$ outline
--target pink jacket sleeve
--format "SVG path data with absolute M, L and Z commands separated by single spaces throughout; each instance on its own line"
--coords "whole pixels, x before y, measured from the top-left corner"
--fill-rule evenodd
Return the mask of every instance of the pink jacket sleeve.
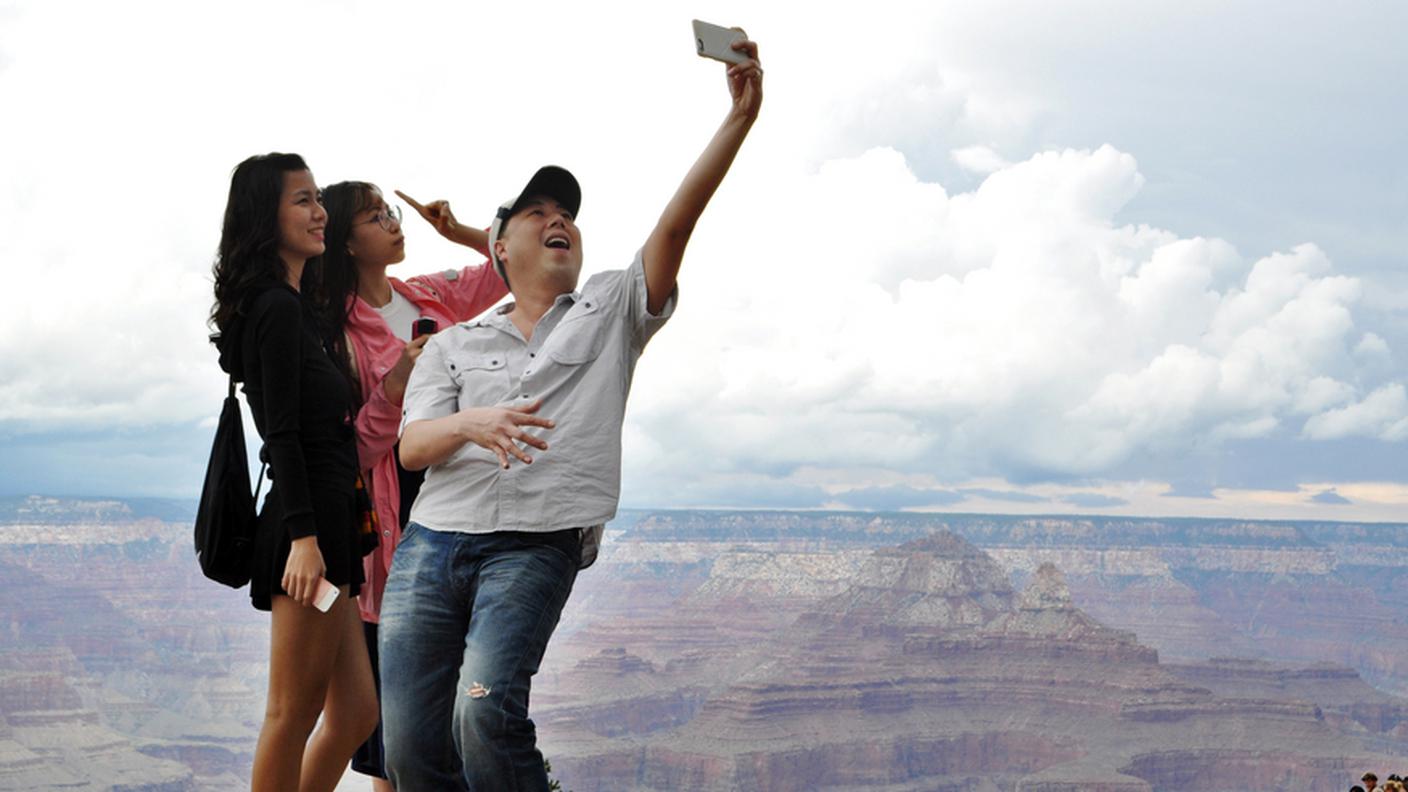
M 453 270 L 411 277 L 409 282 L 434 291 L 456 322 L 469 320 L 482 313 L 501 299 L 508 291 L 506 285 L 489 263 L 485 262 L 478 265 L 469 266 L 457 271 Z
M 391 451 L 398 439 L 402 405 L 390 402 L 384 388 L 384 375 L 394 366 L 400 353 L 400 344 L 394 344 L 382 349 L 379 359 L 376 344 L 354 332 L 352 340 L 356 350 L 359 378 L 367 397 L 356 418 L 359 458 L 362 469 L 369 469 Z M 444 324 L 468 320 L 482 313 L 507 294 L 507 287 L 489 263 L 485 262 L 461 269 L 415 276 L 408 279 L 409 295 L 422 311 L 434 316 Z
M 386 395 L 382 378 L 378 377 L 375 385 L 356 417 L 355 426 L 360 467 L 363 471 L 371 468 L 391 451 L 398 439 L 401 410 L 400 405 L 393 404 Z

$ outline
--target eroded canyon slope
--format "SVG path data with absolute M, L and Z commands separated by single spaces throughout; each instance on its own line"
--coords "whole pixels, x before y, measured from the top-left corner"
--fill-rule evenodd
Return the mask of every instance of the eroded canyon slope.
M 544 745 L 565 783 L 576 790 L 621 789 L 1143 790 L 1285 788 L 1320 791 L 1346 788 L 1357 767 L 1391 767 L 1408 757 L 1403 701 L 1375 689 L 1344 666 L 1283 667 L 1263 662 L 1202 659 L 1169 665 L 1131 630 L 1108 626 L 1081 609 L 1060 567 L 1049 561 L 1014 570 L 969 542 L 934 525 L 900 547 L 868 547 L 847 534 L 850 514 L 830 537 L 817 515 L 803 516 L 818 532 L 777 530 L 799 515 L 732 515 L 730 532 L 713 543 L 693 530 L 706 514 L 649 517 L 618 538 L 599 571 L 586 572 L 568 624 L 576 626 L 556 648 L 534 699 Z M 651 596 L 623 596 L 640 578 Z M 900 539 L 905 530 L 883 524 L 880 536 Z
M 702 541 L 713 547 L 745 543 L 831 552 L 901 543 L 946 530 L 964 538 L 993 557 L 1018 585 L 1043 563 L 1052 562 L 1065 574 L 1077 606 L 1102 623 L 1131 631 L 1167 660 L 1248 657 L 1291 663 L 1329 662 L 1350 667 L 1380 689 L 1408 696 L 1408 524 L 1327 523 L 1066 516 L 1031 517 L 980 515 L 869 514 L 808 512 L 714 512 L 686 511 L 647 515 L 632 526 L 629 537 L 637 541 Z
M 60 790 L 67 792 L 185 792 L 247 789 L 252 750 L 262 712 L 268 645 L 267 619 L 247 607 L 247 595 L 206 581 L 194 564 L 190 526 L 147 516 L 120 501 L 77 501 L 33 497 L 0 519 L 0 791 L 13 792 Z
M 761 512 L 627 513 L 613 525 L 597 566 L 582 573 L 533 694 L 541 744 L 566 788 L 574 790 L 1099 790 L 1344 789 L 1363 769 L 1408 770 L 1408 702 L 1408 623 L 1408 526 L 1114 519 Z M 201 579 L 191 556 L 189 525 L 174 515 L 108 502 L 33 499 L 0 517 L 0 790 L 221 790 L 245 787 L 262 705 L 268 620 L 248 607 L 247 596 Z

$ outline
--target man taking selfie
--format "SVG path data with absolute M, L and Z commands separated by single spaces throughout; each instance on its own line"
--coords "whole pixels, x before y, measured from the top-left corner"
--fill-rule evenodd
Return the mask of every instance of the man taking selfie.
M 622 425 L 634 367 L 647 342 L 675 310 L 677 274 L 691 233 L 757 117 L 762 97 L 762 73 L 756 45 L 742 36 L 731 47 L 745 58 L 726 69 L 732 103 L 725 119 L 679 187 L 629 268 L 595 274 L 578 291 L 583 239 L 576 222 L 582 194 L 575 178 L 563 168 L 545 166 L 498 212 L 490 231 L 491 260 L 508 285 L 514 302 L 477 320 L 447 329 L 428 341 L 406 388 L 400 454 L 406 469 L 430 468 L 393 561 L 381 612 L 380 649 L 383 672 L 383 721 L 389 775 L 399 792 L 547 790 L 548 782 L 528 711 L 529 688 L 579 569 L 593 562 L 603 525 L 615 515 L 619 495 Z

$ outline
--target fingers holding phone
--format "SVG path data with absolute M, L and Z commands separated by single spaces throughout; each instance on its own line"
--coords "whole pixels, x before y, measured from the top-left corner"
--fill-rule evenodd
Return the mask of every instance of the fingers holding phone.
M 321 612 L 327 613 L 340 595 L 342 591 L 324 577 L 320 576 L 312 605 Z
M 307 536 L 292 540 L 289 554 L 281 581 L 281 586 L 291 599 L 304 606 L 310 606 L 316 602 L 319 591 L 319 581 L 322 581 L 325 570 L 324 562 L 315 536 Z
M 423 335 L 432 335 L 438 331 L 438 323 L 436 319 L 432 317 L 422 317 L 412 323 L 411 334 L 412 341 Z
M 739 27 L 729 28 L 694 20 L 693 25 L 697 52 L 700 56 L 714 59 L 727 64 L 727 79 L 735 111 L 748 120 L 756 118 L 762 99 L 762 68 L 759 60 L 757 44 L 748 38 L 746 33 Z
M 747 39 L 746 33 L 740 28 L 728 28 L 694 19 L 692 23 L 695 38 L 696 50 L 699 56 L 713 59 L 729 64 L 741 64 L 748 58 L 747 52 L 735 49 L 734 45 Z
M 730 66 L 727 71 L 727 76 L 731 98 L 736 112 L 751 120 L 756 118 L 762 101 L 762 84 L 763 70 L 757 58 L 757 44 L 751 41 L 745 40 L 732 45 L 741 51 L 750 53 L 750 57 L 742 63 Z
M 404 396 L 405 389 L 414 366 L 415 362 L 422 353 L 425 345 L 432 336 L 428 334 L 421 334 L 414 338 L 406 344 L 393 367 L 388 371 L 383 380 L 383 386 L 387 397 L 395 404 L 400 404 Z

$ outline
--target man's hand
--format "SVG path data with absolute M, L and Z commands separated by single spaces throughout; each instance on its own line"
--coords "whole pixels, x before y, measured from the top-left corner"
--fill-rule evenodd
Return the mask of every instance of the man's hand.
M 642 254 L 647 290 L 647 309 L 651 315 L 659 315 L 674 291 L 684 251 L 700 216 L 730 167 L 738 151 L 757 117 L 762 101 L 762 68 L 759 61 L 757 44 L 749 39 L 744 38 L 731 44 L 733 49 L 748 54 L 745 62 L 727 66 L 726 73 L 732 104 L 724 121 L 684 179 L 665 209 L 645 243 Z
M 502 467 L 508 470 L 510 454 L 526 464 L 531 464 L 532 458 L 519 446 L 518 442 L 546 451 L 549 445 L 541 438 L 529 434 L 521 427 L 534 426 L 551 429 L 555 426 L 555 421 L 534 415 L 543 403 L 539 400 L 519 410 L 504 408 L 473 407 L 462 410 L 455 415 L 457 422 L 457 433 L 462 437 L 496 454 Z
M 511 455 L 528 465 L 533 459 L 516 444 L 520 442 L 547 451 L 548 445 L 543 439 L 526 433 L 522 427 L 534 426 L 549 429 L 554 428 L 555 421 L 535 415 L 542 405 L 540 400 L 521 408 L 473 407 L 439 418 L 414 421 L 408 424 L 403 431 L 399 448 L 401 463 L 409 470 L 418 470 L 446 461 L 467 443 L 472 442 L 496 454 L 502 467 L 508 469 Z
M 759 61 L 757 43 L 747 39 L 745 34 L 745 39 L 732 43 L 731 48 L 749 56 L 746 62 L 729 66 L 726 71 L 730 93 L 733 101 L 734 112 L 750 121 L 756 119 L 762 103 L 762 82 L 763 70 Z M 733 28 L 742 32 L 742 28 Z

